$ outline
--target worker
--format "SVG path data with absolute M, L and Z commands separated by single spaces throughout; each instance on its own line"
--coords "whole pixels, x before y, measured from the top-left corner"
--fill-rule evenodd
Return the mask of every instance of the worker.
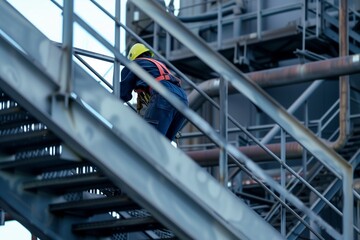
M 139 113 L 143 105 L 147 106 L 143 118 L 171 141 L 173 141 L 178 132 L 181 130 L 185 121 L 185 117 L 162 96 L 154 90 L 144 81 L 126 67 L 124 67 L 121 72 L 120 95 L 121 99 L 126 102 L 132 99 L 132 93 L 133 89 L 138 94 L 137 103 L 137 109 Z M 180 79 L 170 72 L 166 65 L 162 62 L 153 58 L 154 56 L 153 52 L 143 44 L 139 43 L 135 43 L 131 48 L 128 54 L 128 59 L 135 62 L 151 75 L 187 106 L 188 106 L 188 101 L 186 93 L 182 88 Z

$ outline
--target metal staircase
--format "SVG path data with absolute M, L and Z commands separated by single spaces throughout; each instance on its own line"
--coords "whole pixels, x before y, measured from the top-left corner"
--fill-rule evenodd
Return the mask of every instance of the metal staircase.
M 25 168 L 23 173 L 17 173 L 17 166 L 13 172 L 6 170 L 1 171 L 1 206 L 37 236 L 43 239 L 59 239 L 98 238 L 94 235 L 94 225 L 104 227 L 95 227 L 97 235 L 108 235 L 114 231 L 118 232 L 149 229 L 160 226 L 151 218 L 146 218 L 141 221 L 130 219 L 126 221 L 104 222 L 104 218 L 97 219 L 75 215 L 60 215 L 52 213 L 46 206 L 57 209 L 56 204 L 63 203 L 66 197 L 59 194 L 94 188 L 95 183 L 102 187 L 108 181 L 125 192 L 127 196 L 145 209 L 155 219 L 169 229 L 179 238 L 213 239 L 211 238 L 255 238 L 255 229 L 249 231 L 254 221 L 267 233 L 264 239 L 281 237 L 274 229 L 190 159 L 181 151 L 175 148 L 135 113 L 124 105 L 114 96 L 101 87 L 83 70 L 74 64 L 73 92 L 69 95 L 61 91 L 61 73 L 65 68 L 66 63 L 62 63 L 66 53 L 62 52 L 56 45 L 48 40 L 10 6 L 5 1 L 1 1 L 1 29 L 7 34 L 1 38 L 1 89 L 21 106 L 33 115 L 40 123 L 40 139 L 47 143 L 41 127 L 48 129 L 71 149 L 76 163 L 95 168 L 96 174 L 76 176 L 82 167 L 74 168 L 72 159 L 68 170 L 67 160 L 61 157 L 63 164 L 52 159 L 50 163 L 43 163 L 55 172 L 55 179 L 45 179 L 38 175 L 34 175 Z M 55 159 L 67 152 L 65 146 L 57 150 L 56 146 L 49 150 Z M 12 157 L 15 152 L 9 153 L 4 152 L 2 159 L 6 165 Z M 38 124 L 32 122 L 26 129 L 25 135 L 32 134 L 32 126 Z M 243 209 L 243 217 L 227 209 Z M 21 35 L 25 32 L 29 34 L 25 42 Z M 28 140 L 23 147 L 31 146 L 32 141 Z M 53 163 L 64 169 L 59 172 Z M 8 144 L 21 151 L 15 143 Z M 105 219 L 110 219 L 110 215 L 105 213 Z M 41 50 L 33 45 L 44 46 Z M 26 157 L 26 152 L 24 161 L 33 160 Z M 207 229 L 210 231 L 196 231 L 199 229 Z M 15 128 L 21 128 L 22 121 Z M 203 188 L 204 184 L 212 187 Z M 10 136 L 17 139 L 21 136 Z M 13 25 L 9 29 L 6 24 Z M 91 236 L 85 236 L 90 231 Z M 64 177 L 58 178 L 63 173 Z
M 313 191 L 308 191 L 306 183 L 312 185 L 312 180 L 289 182 L 287 186 L 272 178 L 256 164 L 240 152 L 192 110 L 182 106 L 136 65 L 130 62 L 80 18 L 76 14 L 73 19 L 114 53 L 115 58 L 137 73 L 176 107 L 197 127 L 227 154 L 233 158 L 236 166 L 252 177 L 257 184 L 253 193 L 238 192 L 232 193 L 179 149 L 175 148 L 129 108 L 101 86 L 77 64 L 73 63 L 73 79 L 64 77 L 68 68 L 68 52 L 49 40 L 43 35 L 4 0 L 0 4 L 0 87 L 1 91 L 0 126 L 0 206 L 41 239 L 157 239 L 161 238 L 200 239 L 267 239 L 298 238 L 306 229 L 320 239 L 330 235 L 336 239 L 351 237 L 358 229 L 353 227 L 352 215 L 353 203 L 352 177 L 347 174 L 358 165 L 358 154 L 356 150 L 358 136 L 355 130 L 343 150 L 348 163 L 306 129 L 256 85 L 195 37 L 152 1 L 132 1 L 137 7 L 154 13 L 154 20 L 182 42 L 199 57 L 206 55 L 210 67 L 235 88 L 262 109 L 296 141 L 303 145 L 318 162 L 310 164 L 308 170 L 317 182 L 325 175 L 328 183 L 318 189 L 323 199 L 313 202 L 309 199 Z M 340 196 L 343 203 L 339 221 L 343 221 L 343 228 L 340 232 L 317 214 L 328 205 L 333 196 L 343 190 L 344 196 Z M 270 198 L 256 196 L 258 186 L 265 189 Z M 310 223 L 316 223 L 324 232 L 316 232 Z M 27 39 L 23 39 L 23 33 L 27 33 Z

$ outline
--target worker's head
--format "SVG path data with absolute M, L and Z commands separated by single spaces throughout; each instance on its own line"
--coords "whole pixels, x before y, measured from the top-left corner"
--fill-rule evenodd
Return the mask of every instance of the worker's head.
M 132 61 L 137 58 L 141 56 L 148 57 L 153 57 L 154 55 L 152 51 L 143 44 L 139 43 L 137 43 L 133 45 L 130 50 L 127 57 L 128 57 L 128 59 Z

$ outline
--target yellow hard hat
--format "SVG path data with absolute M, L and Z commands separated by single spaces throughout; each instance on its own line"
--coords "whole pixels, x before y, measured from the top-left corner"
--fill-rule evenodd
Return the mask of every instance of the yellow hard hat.
M 146 52 L 150 52 L 152 58 L 154 56 L 153 52 L 143 44 L 139 43 L 135 43 L 131 48 L 128 54 L 127 58 L 132 61 L 142 54 Z

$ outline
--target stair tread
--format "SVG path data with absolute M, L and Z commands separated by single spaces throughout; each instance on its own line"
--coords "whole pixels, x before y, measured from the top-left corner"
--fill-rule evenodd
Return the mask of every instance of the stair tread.
M 78 234 L 89 234 L 95 236 L 100 236 L 110 235 L 116 233 L 141 232 L 139 231 L 153 230 L 161 228 L 165 228 L 161 224 L 152 217 L 144 217 L 140 218 L 121 219 L 102 221 L 87 223 L 73 224 L 73 231 Z
M 44 129 L 42 130 L 25 132 L 17 134 L 1 135 L 0 140 L 0 150 L 1 150 L 7 153 L 11 153 L 19 150 L 19 148 L 30 147 L 40 147 L 42 142 L 44 145 L 48 145 L 51 143 L 59 143 L 60 139 L 56 136 L 49 130 L 48 129 Z
M 51 204 L 50 207 L 50 211 L 54 213 L 61 214 L 65 214 L 63 213 L 70 214 L 80 216 L 90 216 L 95 214 L 100 213 L 115 211 L 124 211 L 134 209 L 140 209 L 139 205 L 132 200 L 128 197 L 124 195 L 121 196 L 105 197 L 75 201 L 61 203 Z
M 37 157 L 14 160 L 0 161 L 0 170 L 15 170 L 34 174 L 46 171 L 57 170 L 78 166 L 82 165 L 82 161 L 71 159 L 64 158 L 60 155 L 49 155 L 45 156 L 41 156 Z
M 60 194 L 63 193 L 78 191 L 90 189 L 96 189 L 100 187 L 113 186 L 113 185 L 109 179 L 99 173 L 88 173 L 86 174 L 77 174 L 66 177 L 63 177 L 47 179 L 37 180 L 24 183 L 23 187 L 25 190 L 32 191 L 39 190 L 47 192 L 56 193 Z
M 21 107 L 19 106 L 15 106 L 8 108 L 0 109 L 0 118 L 1 128 L 3 128 L 8 125 L 12 125 L 21 123 L 24 124 L 31 122 L 38 121 Z

